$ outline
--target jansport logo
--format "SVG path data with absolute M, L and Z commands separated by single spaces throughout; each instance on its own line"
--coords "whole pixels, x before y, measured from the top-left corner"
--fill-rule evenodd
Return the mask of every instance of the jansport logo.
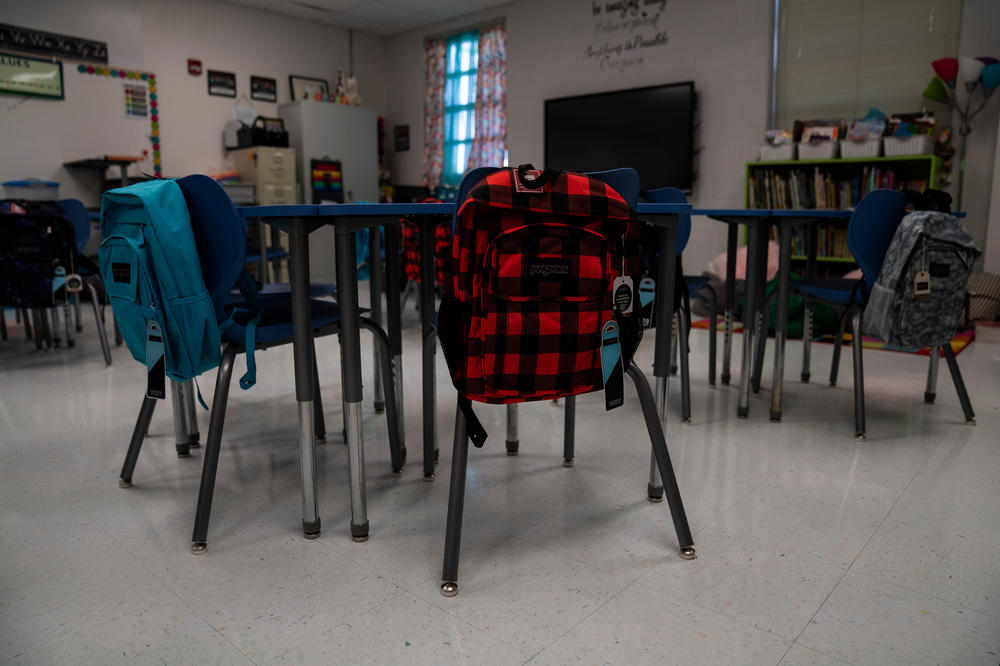
M 569 275 L 570 267 L 569 262 L 557 264 L 550 263 L 542 264 L 529 264 L 528 269 L 529 277 L 543 277 L 541 278 L 556 276 L 561 277 L 565 277 Z

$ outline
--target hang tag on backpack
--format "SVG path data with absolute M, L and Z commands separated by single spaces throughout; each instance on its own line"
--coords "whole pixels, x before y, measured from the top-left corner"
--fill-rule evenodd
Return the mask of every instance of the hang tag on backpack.
M 612 320 L 605 323 L 602 330 L 602 341 L 601 352 L 606 410 L 610 410 L 623 405 L 624 379 L 623 363 L 619 338 L 619 328 L 618 323 Z
M 616 308 L 621 315 L 630 315 L 633 311 L 633 303 L 634 299 L 633 284 L 631 277 L 626 275 L 617 277 L 614 281 L 613 285 L 614 303 Z
M 159 324 L 154 320 L 150 320 L 147 325 L 146 353 L 147 375 L 147 384 L 146 397 L 158 399 L 165 399 L 165 364 L 164 345 Z
M 73 273 L 66 276 L 66 281 L 65 285 L 67 293 L 77 293 L 83 291 L 83 279 L 79 274 Z
M 525 169 L 523 170 L 516 170 L 514 176 L 514 181 L 515 191 L 521 193 L 540 194 L 544 190 L 540 187 L 530 187 L 521 182 L 519 175 L 523 177 L 525 181 L 531 182 L 537 180 L 541 175 L 543 171 L 536 169 Z
M 655 298 L 655 280 L 649 276 L 641 278 L 638 291 L 639 295 L 639 306 L 643 320 L 643 327 L 647 328 L 651 325 Z
M 915 274 L 914 283 L 914 289 L 913 293 L 914 297 L 921 297 L 929 295 L 931 292 L 930 280 L 932 275 L 927 271 L 919 271 Z

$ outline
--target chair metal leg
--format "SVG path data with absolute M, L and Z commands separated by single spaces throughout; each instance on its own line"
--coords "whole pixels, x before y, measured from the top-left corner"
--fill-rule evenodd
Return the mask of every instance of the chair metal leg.
M 40 324 L 40 328 L 42 332 L 42 336 L 45 347 L 50 350 L 53 348 L 53 337 L 47 308 L 40 308 L 36 310 L 38 313 Z
M 662 483 L 660 482 L 657 462 L 655 453 L 651 448 L 650 455 L 649 477 L 647 487 L 647 499 L 654 504 L 664 501 L 664 491 Z M 666 423 L 666 404 L 669 387 L 667 378 L 658 376 L 655 380 L 655 401 L 656 413 L 661 415 L 661 429 L 665 429 Z
M 403 446 L 402 431 L 400 427 L 401 419 L 399 412 L 400 407 L 394 397 L 399 394 L 395 385 L 395 379 L 391 361 L 391 348 L 388 336 L 382 328 L 366 318 L 361 318 L 359 322 L 362 328 L 369 329 L 373 333 L 374 345 L 377 353 L 381 358 L 379 366 L 386 395 L 391 399 L 385 401 L 385 414 L 387 421 L 388 434 L 392 471 L 393 476 L 401 476 L 405 461 Z
M 0 306 L 0 337 L 3 341 L 7 341 L 8 337 L 8 332 L 6 322 L 6 312 L 3 306 Z
M 835 340 L 835 344 L 831 364 L 829 380 L 829 386 L 836 386 L 838 377 L 843 339 L 847 317 L 846 313 L 842 313 L 840 324 Z
M 854 393 L 856 438 L 863 441 L 866 437 L 865 430 L 865 414 L 863 368 L 862 352 L 863 346 L 861 331 L 861 321 L 863 310 L 855 309 L 852 316 L 853 330 L 852 340 L 854 376 Z
M 80 293 L 76 293 L 72 298 L 75 318 L 75 329 L 78 333 L 83 331 L 80 302 L 82 301 Z
M 73 336 L 74 329 L 72 320 L 73 318 L 71 312 L 69 299 L 63 302 L 63 316 L 64 320 L 66 344 L 68 348 L 73 348 L 75 345 L 75 340 Z
M 33 337 L 37 351 L 41 351 L 44 345 L 44 332 L 41 319 L 37 309 L 33 308 L 31 310 L 31 319 L 33 323 Z
M 31 323 L 31 319 L 26 308 L 21 308 L 16 310 L 16 320 L 23 322 L 25 331 L 26 338 L 29 340 L 33 340 L 33 331 Z
M 689 356 L 689 337 L 690 329 L 688 315 L 684 308 L 679 308 L 678 313 L 678 323 L 679 321 L 677 340 L 678 340 L 681 382 L 682 412 L 682 424 L 690 425 L 691 419 L 690 379 Z
M 518 418 L 518 408 L 517 404 L 508 404 L 506 407 L 507 429 L 506 446 L 506 452 L 508 456 L 517 456 L 519 451 Z
M 678 369 L 678 365 L 677 361 L 678 357 L 678 339 L 679 335 L 678 318 L 677 312 L 671 316 L 672 337 L 671 335 L 671 359 L 670 372 L 671 376 L 676 376 Z
M 133 474 L 144 438 L 148 429 L 157 402 L 155 398 L 144 397 L 134 429 L 120 475 L 119 488 L 131 488 Z
M 197 388 L 194 379 L 187 381 L 183 386 L 183 392 L 184 401 L 183 405 L 186 418 L 186 429 L 189 448 L 200 448 L 200 433 L 198 427 L 197 412 L 195 398 Z
M 191 547 L 192 554 L 202 554 L 207 549 L 207 533 L 211 510 L 216 475 L 232 374 L 238 346 L 230 342 L 224 351 L 217 375 L 217 381 L 212 405 L 208 435 L 205 447 L 203 467 Z
M 45 316 L 49 317 L 51 321 L 47 320 L 47 324 L 53 344 L 53 346 L 57 348 L 61 346 L 61 338 L 59 332 L 59 323 L 57 307 L 54 306 L 46 309 L 47 314 Z
M 962 407 L 966 422 L 972 425 L 976 425 L 975 415 L 953 350 L 950 343 L 942 346 L 947 364 Z
M 576 396 L 568 396 L 565 398 L 564 411 L 564 459 L 562 463 L 564 467 L 571 467 L 574 465 L 575 451 L 575 426 Z
M 733 327 L 733 312 L 735 301 L 735 259 L 737 248 L 739 224 L 727 224 L 727 258 L 724 313 L 723 356 L 722 363 L 721 380 L 723 384 L 728 385 L 731 379 L 731 362 Z
M 98 336 L 104 358 L 107 365 L 111 365 L 112 362 L 110 348 L 101 311 L 102 307 L 99 300 L 95 287 L 87 281 L 86 285 L 90 295 L 94 311 L 96 325 L 98 332 Z
M 658 418 L 652 394 L 645 376 L 633 362 L 628 368 L 628 372 L 634 383 L 637 391 L 661 477 L 664 483 L 664 487 L 679 545 L 679 554 L 684 559 L 694 559 L 696 555 L 693 545 L 693 540 L 667 448 L 663 431 Z
M 452 597 L 458 594 L 457 578 L 459 561 L 462 523 L 463 517 L 469 441 L 465 416 L 460 408 L 456 408 L 456 415 L 448 509 L 446 527 L 446 533 L 441 590 L 443 596 Z
M 924 396 L 924 402 L 928 404 L 933 404 L 936 398 L 936 389 L 939 359 L 941 352 L 939 346 L 932 346 L 930 349 L 928 373 L 926 386 Z
M 314 341 L 313 343 L 313 371 L 314 393 L 314 433 L 317 444 L 322 444 L 326 442 L 326 438 L 325 419 L 321 395 L 317 358 Z
M 716 384 L 716 362 L 717 340 L 717 322 L 718 310 L 717 297 L 714 289 L 710 287 L 707 290 L 710 307 L 709 349 L 709 367 L 708 372 L 709 384 L 713 386 Z
M 178 458 L 188 458 L 190 455 L 190 447 L 188 441 L 188 429 L 185 399 L 183 395 L 183 385 L 173 380 L 168 380 L 170 385 L 172 414 L 175 434 L 175 446 Z
M 813 313 L 810 301 L 806 298 L 804 306 L 803 345 L 802 370 L 801 368 L 800 378 L 803 383 L 809 383 L 811 376 L 810 364 L 811 358 L 811 349 L 813 318 Z

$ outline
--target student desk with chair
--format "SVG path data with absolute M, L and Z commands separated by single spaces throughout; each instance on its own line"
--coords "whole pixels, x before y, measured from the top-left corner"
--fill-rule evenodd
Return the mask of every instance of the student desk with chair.
M 369 533 L 365 486 L 363 440 L 360 415 L 362 396 L 360 338 L 355 231 L 385 225 L 387 257 L 399 256 L 399 220 L 404 217 L 417 223 L 421 232 L 421 282 L 420 297 L 422 329 L 424 478 L 434 479 L 436 386 L 434 360 L 436 349 L 433 330 L 435 267 L 432 232 L 443 216 L 454 216 L 456 205 L 432 203 L 388 204 L 275 205 L 239 207 L 240 214 L 247 220 L 261 220 L 289 234 L 290 279 L 293 319 L 293 355 L 298 419 L 304 531 L 307 537 L 318 537 L 320 530 L 315 454 L 312 332 L 309 326 L 309 235 L 326 224 L 336 227 L 336 269 L 341 319 L 341 349 L 344 387 L 343 391 L 351 486 L 351 534 L 356 541 L 364 541 Z M 661 301 L 674 293 L 675 249 L 679 215 L 692 213 L 690 204 L 639 204 L 637 212 L 643 220 L 664 230 L 660 237 L 661 256 L 667 258 L 660 263 L 656 308 L 672 312 L 674 306 Z M 401 404 L 402 380 L 399 287 L 399 261 L 387 262 L 387 330 L 393 359 L 397 404 Z M 665 426 L 671 331 L 669 326 L 657 327 L 654 366 L 657 413 Z M 663 487 L 652 483 L 649 489 L 650 497 L 662 497 Z M 380 253 L 372 252 L 373 263 Z

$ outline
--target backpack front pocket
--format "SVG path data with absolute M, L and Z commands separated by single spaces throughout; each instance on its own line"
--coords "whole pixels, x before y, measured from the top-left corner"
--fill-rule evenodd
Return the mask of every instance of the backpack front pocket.
M 136 361 L 145 363 L 147 323 L 154 313 L 155 301 L 146 265 L 143 246 L 131 239 L 116 234 L 105 239 L 98 248 L 102 279 L 117 323 L 123 338 Z M 167 350 L 168 360 L 171 353 Z
M 599 389 L 603 384 L 600 359 L 601 330 L 604 323 L 612 318 L 611 283 L 615 274 L 611 262 L 611 243 L 601 235 L 583 228 L 562 224 L 546 223 L 520 227 L 499 236 L 492 241 L 487 251 L 483 281 L 482 316 L 484 320 L 480 335 L 483 352 L 483 375 L 486 385 L 500 395 L 560 395 Z

